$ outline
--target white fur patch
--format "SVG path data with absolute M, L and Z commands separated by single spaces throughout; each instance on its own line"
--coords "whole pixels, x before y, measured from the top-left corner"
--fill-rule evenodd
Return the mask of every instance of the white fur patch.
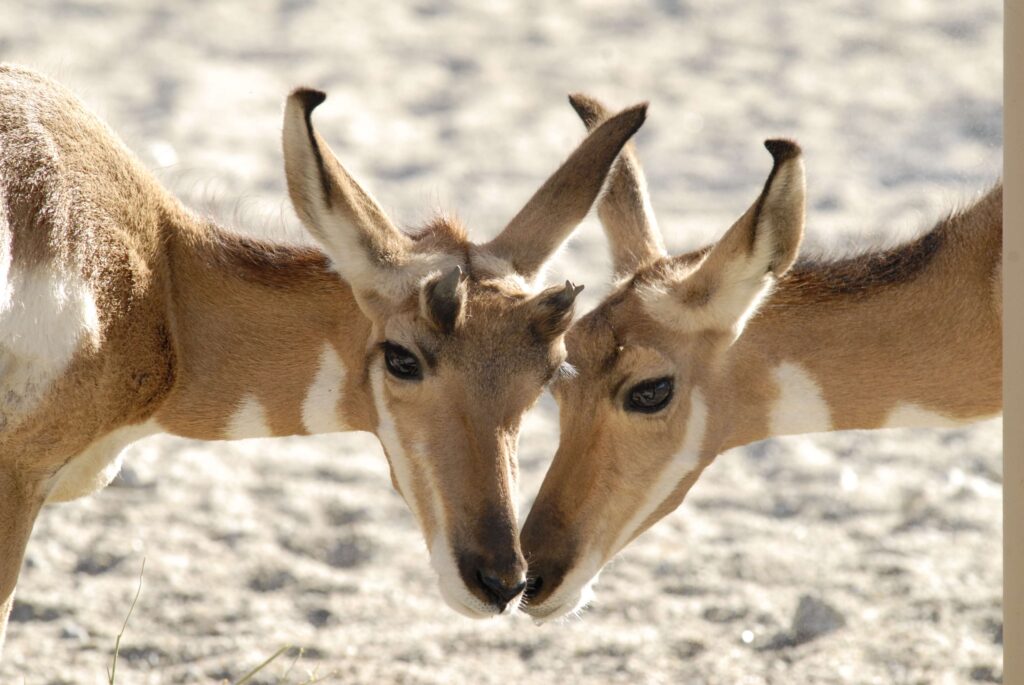
M 431 564 L 438 576 L 440 592 L 446 603 L 457 612 L 472 618 L 481 618 L 495 613 L 467 590 L 458 569 L 456 560 L 447 536 L 447 527 L 443 508 L 440 503 L 440 493 L 437 483 L 428 482 L 428 490 L 432 496 L 431 502 L 425 504 L 433 514 L 436 528 L 428 544 Z M 399 490 L 425 536 L 427 532 L 421 513 L 421 507 L 425 505 L 419 502 L 413 481 L 413 474 L 410 459 L 425 453 L 425 445 L 414 444 L 412 456 L 407 451 L 398 433 L 394 419 L 387 407 L 384 397 L 384 370 L 376 364 L 370 373 L 373 396 L 378 417 L 377 436 L 387 453 Z
M 774 379 L 778 386 L 779 396 L 774 405 L 770 408 L 769 423 L 770 435 L 777 436 L 832 431 L 833 427 L 830 410 L 825 400 L 820 386 L 803 366 L 792 362 L 784 362 L 772 370 Z
M 535 294 L 544 280 L 540 272 L 533 278 L 528 280 L 516 272 L 511 262 L 478 247 L 474 247 L 471 253 L 470 259 L 473 270 L 491 278 L 507 281 L 522 293 Z
M 732 331 L 733 339 L 739 336 L 749 319 L 756 311 L 761 302 L 771 289 L 775 279 L 765 271 L 770 258 L 770 246 L 766 238 L 756 242 L 754 254 L 749 257 L 737 257 L 723 266 L 714 277 L 716 284 L 709 296 L 708 302 L 702 305 L 686 304 L 683 300 L 680 290 L 686 288 L 686 279 L 692 277 L 694 272 L 689 269 L 664 287 L 650 285 L 641 287 L 638 291 L 644 308 L 650 317 L 682 331 L 693 332 L 708 330 Z M 698 269 L 708 267 L 707 257 Z
M 439 587 L 442 597 L 451 608 L 462 615 L 472 618 L 480 618 L 497 615 L 494 609 L 486 605 L 468 591 L 459 572 L 453 552 L 445 534 L 441 532 L 435 536 L 429 547 L 430 562 L 439 578 Z
M 139 424 L 127 426 L 115 430 L 90 444 L 88 448 L 72 459 L 50 479 L 47 503 L 63 502 L 79 498 L 97 491 L 109 484 L 121 469 L 124 449 L 132 443 L 145 437 L 162 431 L 161 427 L 155 419 Z
M 405 448 L 398 434 L 394 420 L 386 404 L 384 386 L 383 369 L 376 365 L 370 370 L 371 385 L 378 421 L 376 434 L 386 451 L 397 481 L 399 490 L 420 526 L 421 530 L 426 530 L 421 519 L 419 503 L 413 484 L 413 476 Z
M 94 294 L 87 283 L 75 273 L 65 272 L 53 265 L 39 266 L 28 269 L 11 268 L 8 264 L 6 278 L 0 284 L 0 340 L 5 348 L 16 357 L 41 360 L 60 371 L 67 365 L 78 348 L 82 338 L 95 348 L 99 345 L 101 334 L 98 311 Z
M 317 372 L 303 402 L 302 411 L 302 421 L 307 432 L 311 434 L 345 431 L 347 427 L 340 412 L 340 405 L 346 374 L 346 369 L 339 355 L 331 344 L 325 343 L 321 353 Z
M 30 269 L 19 269 L 12 265 L 9 245 L 0 243 L 0 372 L 0 388 L 6 400 L 0 423 L 11 417 L 24 414 L 40 400 L 53 380 L 62 374 L 83 344 L 95 349 L 100 345 L 102 337 L 99 315 L 94 294 L 86 281 L 74 273 L 65 273 L 53 265 L 36 266 Z
M 242 398 L 235 412 L 231 417 L 226 432 L 226 438 L 230 440 L 269 437 L 273 435 L 270 428 L 265 407 L 254 394 L 248 394 Z
M 931 428 L 954 427 L 966 424 L 986 417 L 964 420 L 946 416 L 911 403 L 901 403 L 890 412 L 883 427 L 888 428 Z

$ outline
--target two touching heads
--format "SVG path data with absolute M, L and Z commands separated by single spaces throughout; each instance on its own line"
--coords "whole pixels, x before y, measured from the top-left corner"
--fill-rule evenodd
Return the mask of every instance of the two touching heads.
M 283 137 L 288 190 L 298 215 L 326 251 L 370 324 L 361 372 L 377 434 L 387 455 L 394 486 L 406 501 L 425 537 L 443 597 L 453 609 L 471 617 L 487 617 L 520 607 L 540 619 L 569 613 L 588 600 L 588 587 L 603 565 L 633 538 L 676 507 L 716 450 L 714 425 L 729 421 L 714 403 L 713 379 L 766 289 L 793 263 L 802 233 L 804 180 L 799 148 L 782 140 L 767 143 L 776 163 L 759 198 L 714 247 L 676 258 L 665 255 L 639 166 L 626 141 L 643 125 L 645 104 L 610 115 L 598 102 L 580 95 L 570 98 L 590 133 L 493 240 L 478 245 L 454 220 L 436 220 L 414 235 L 398 230 L 373 198 L 352 179 L 311 124 L 311 113 L 326 97 L 318 91 L 298 89 L 287 100 Z M 573 325 L 574 301 L 581 287 L 569 283 L 545 289 L 540 282 L 544 265 L 595 204 L 611 246 L 618 287 L 594 310 Z M 521 533 L 517 515 L 517 444 L 521 419 L 548 386 L 559 403 L 562 431 L 559 449 Z

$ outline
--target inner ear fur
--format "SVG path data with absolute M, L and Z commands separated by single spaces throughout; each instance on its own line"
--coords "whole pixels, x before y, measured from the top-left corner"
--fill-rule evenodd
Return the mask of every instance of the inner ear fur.
M 648 293 L 647 302 L 653 314 L 689 330 L 713 329 L 732 330 L 737 335 L 773 282 L 790 268 L 796 259 L 803 234 L 805 213 L 805 177 L 800 147 L 793 141 L 772 138 L 764 143 L 773 158 L 773 166 L 760 195 L 753 204 L 713 247 L 695 272 Z
M 307 88 L 297 88 L 286 100 L 283 130 L 283 147 L 286 179 L 290 198 L 299 218 L 331 258 L 335 269 L 353 288 L 362 307 L 364 303 L 393 303 L 414 293 L 423 278 L 433 271 L 450 267 L 459 260 L 448 254 L 416 251 L 413 238 L 396 228 L 375 199 L 360 186 L 341 164 L 312 124 L 312 112 L 327 99 L 323 92 Z

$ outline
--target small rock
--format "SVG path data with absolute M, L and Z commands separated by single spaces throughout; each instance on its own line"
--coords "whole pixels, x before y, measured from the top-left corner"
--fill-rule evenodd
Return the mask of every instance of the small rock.
M 164 650 L 154 645 L 130 645 L 124 646 L 123 643 L 119 650 L 119 657 L 132 664 L 145 664 L 151 667 L 159 666 L 168 656 Z
M 539 651 L 537 645 L 531 644 L 524 644 L 518 648 L 518 654 L 521 661 L 529 661 L 533 659 Z
M 668 585 L 663 588 L 664 593 L 682 596 L 698 596 L 708 594 L 709 592 L 708 588 L 692 585 Z
M 980 682 L 1003 683 L 1003 679 L 1001 673 L 989 666 L 974 666 L 970 672 L 971 681 Z
M 828 604 L 807 594 L 800 598 L 794 617 L 791 630 L 795 637 L 801 642 L 805 642 L 834 631 L 846 625 L 845 617 L 837 610 Z
M 302 646 L 300 647 L 292 646 L 283 653 L 285 657 L 292 660 L 304 660 L 321 661 L 327 657 L 327 652 L 320 648 L 315 646 Z M 278 683 L 282 682 L 279 677 L 271 682 Z
M 328 624 L 333 618 L 332 612 L 324 608 L 319 608 L 311 610 L 307 614 L 307 619 L 311 625 L 318 627 L 322 627 Z
M 16 599 L 10 615 L 10 621 L 18 623 L 31 622 L 48 622 L 53 621 L 65 615 L 65 611 L 56 607 L 40 605 L 27 600 L 20 600 Z
M 250 578 L 247 586 L 254 591 L 263 593 L 276 591 L 294 583 L 296 580 L 295 576 L 288 571 L 283 569 L 271 569 L 263 568 L 256 571 Z
M 1003 621 L 1000 619 L 991 617 L 984 620 L 982 624 L 982 630 L 988 635 L 989 635 L 994 644 L 1003 644 Z
M 98 575 L 106 573 L 114 569 L 125 559 L 125 555 L 110 552 L 98 551 L 93 551 L 81 557 L 80 557 L 74 569 L 74 573 L 84 573 L 90 575 Z
M 352 536 L 336 542 L 327 554 L 326 560 L 327 564 L 335 568 L 352 568 L 361 566 L 373 558 L 373 545 L 368 539 L 358 536 Z
M 330 524 L 336 526 L 347 526 L 367 520 L 369 517 L 369 511 L 364 508 L 351 508 L 340 506 L 329 507 L 326 513 Z
M 711 606 L 703 612 L 703 618 L 708 621 L 714 623 L 726 623 L 735 621 L 744 618 L 748 612 L 746 608 L 732 608 L 716 606 Z
M 90 637 L 88 631 L 78 624 L 73 623 L 69 623 L 62 626 L 60 634 L 60 639 L 72 640 L 79 643 L 84 643 L 88 641 Z
M 780 632 L 776 634 L 766 642 L 759 644 L 755 649 L 762 650 L 776 650 L 800 645 L 837 630 L 846 625 L 845 617 L 835 608 L 819 599 L 804 594 L 800 599 L 789 630 Z
M 699 641 L 689 640 L 682 640 L 673 645 L 672 650 L 677 657 L 681 659 L 691 659 L 705 651 L 705 645 Z

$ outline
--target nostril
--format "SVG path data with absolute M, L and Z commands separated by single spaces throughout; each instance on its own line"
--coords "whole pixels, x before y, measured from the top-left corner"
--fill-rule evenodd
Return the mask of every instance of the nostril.
M 525 579 L 518 582 L 514 585 L 509 585 L 497 577 L 486 574 L 478 570 L 476 576 L 479 583 L 493 601 L 502 608 L 510 601 L 526 589 L 527 583 Z
M 543 586 L 543 577 L 538 576 L 529 580 L 525 592 L 525 597 L 527 600 L 531 600 L 538 596 Z

